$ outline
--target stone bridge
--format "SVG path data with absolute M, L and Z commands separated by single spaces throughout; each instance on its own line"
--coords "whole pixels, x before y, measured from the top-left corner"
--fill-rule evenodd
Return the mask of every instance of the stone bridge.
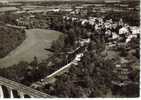
M 47 94 L 31 88 L 24 85 L 10 80 L 2 77 L 0 75 L 0 98 L 51 98 L 53 97 Z

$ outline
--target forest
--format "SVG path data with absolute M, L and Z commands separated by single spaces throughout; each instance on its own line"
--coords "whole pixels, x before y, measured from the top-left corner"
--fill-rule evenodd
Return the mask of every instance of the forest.
M 1 24 L 0 27 L 0 58 L 4 57 L 8 54 L 11 52 L 9 51 L 11 51 L 20 45 L 26 37 L 25 35 L 25 31 L 21 29 L 16 29 L 9 27 L 8 27 L 5 25 Z

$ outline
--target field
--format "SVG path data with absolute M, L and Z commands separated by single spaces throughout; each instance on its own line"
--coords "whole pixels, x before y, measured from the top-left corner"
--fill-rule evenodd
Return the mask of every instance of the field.
M 15 7 L 0 7 L 0 12 L 10 11 L 14 11 L 19 10 Z
M 43 49 L 46 48 L 50 47 L 52 42 L 58 38 L 61 33 L 56 31 L 51 30 L 39 29 L 29 29 L 31 30 L 26 30 L 26 38 L 21 45 L 11 52 L 5 57 L 1 59 L 0 60 L 0 65 L 1 67 L 5 67 L 12 66 L 14 64 L 18 64 L 18 62 L 23 61 L 31 62 L 35 56 L 37 57 L 39 61 L 40 61 L 47 58 L 49 56 L 47 56 L 49 52 L 47 52 L 47 51 Z

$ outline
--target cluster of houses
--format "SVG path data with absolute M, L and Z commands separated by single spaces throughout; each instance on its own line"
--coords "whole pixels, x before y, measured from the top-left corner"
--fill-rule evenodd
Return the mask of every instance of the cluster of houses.
M 119 21 L 120 22 L 113 23 L 115 22 L 111 19 L 104 21 L 105 20 L 101 17 L 90 17 L 86 19 L 84 18 L 73 17 L 67 16 L 62 17 L 66 20 L 76 21 L 81 23 L 82 26 L 86 24 L 88 24 L 92 26 L 93 26 L 96 31 L 100 30 L 104 28 L 106 30 L 105 33 L 102 35 L 108 35 L 108 37 L 113 38 L 110 40 L 116 41 L 117 44 L 123 43 L 127 46 L 132 40 L 133 39 L 138 39 L 139 37 L 140 32 L 140 28 L 136 26 L 129 26 L 126 22 L 125 24 L 121 18 Z M 116 64 L 116 66 L 114 70 L 115 74 L 116 72 L 119 79 L 116 81 L 112 81 L 112 83 L 121 87 L 121 86 L 125 86 L 132 83 L 133 82 L 129 81 L 129 77 L 128 77 L 131 71 L 131 70 L 128 64 L 130 62 L 126 59 L 121 58 L 123 59 L 121 59 L 122 64 L 120 63 L 121 64 Z M 116 29 L 119 25 L 121 27 L 119 28 L 117 33 L 113 31 L 112 30 L 112 29 Z M 120 38 L 125 38 L 125 42 L 119 41 L 122 39 Z

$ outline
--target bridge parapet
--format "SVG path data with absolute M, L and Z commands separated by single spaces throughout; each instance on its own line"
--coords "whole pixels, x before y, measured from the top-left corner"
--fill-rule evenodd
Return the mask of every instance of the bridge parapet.
M 51 98 L 53 97 L 47 94 L 31 88 L 24 85 L 10 80 L 2 77 L 0 75 L 0 98 L 6 98 L 5 96 L 7 96 L 4 94 L 8 94 L 8 97 L 7 98 L 16 98 L 15 93 L 20 97 L 18 98 L 27 98 L 25 97 L 32 98 Z M 8 93 L 5 93 L 6 90 Z

